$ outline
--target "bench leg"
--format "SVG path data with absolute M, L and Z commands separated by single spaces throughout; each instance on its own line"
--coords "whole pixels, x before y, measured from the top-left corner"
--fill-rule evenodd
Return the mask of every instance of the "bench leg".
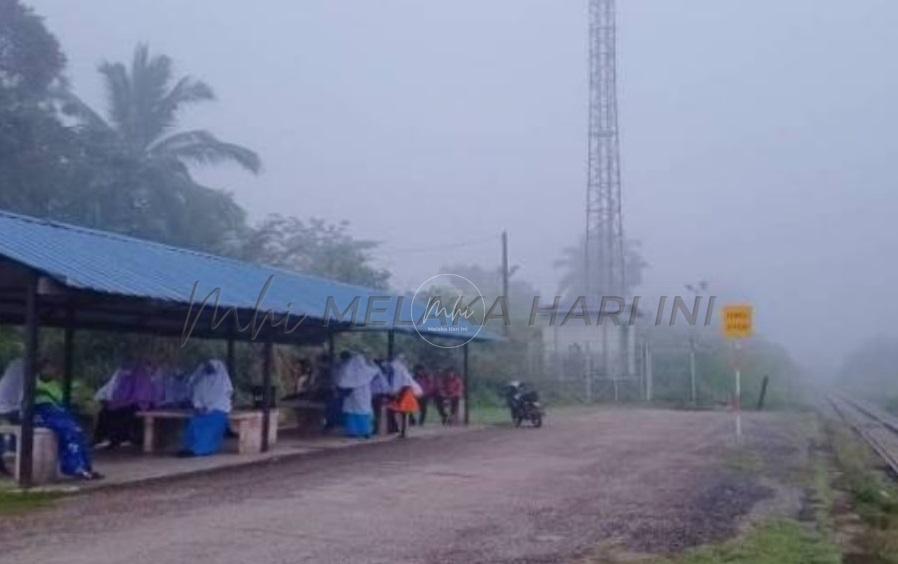
M 57 439 L 54 433 L 35 433 L 34 438 L 34 447 L 32 453 L 32 483 L 35 485 L 45 484 L 53 481 L 57 478 L 58 470 L 58 446 Z M 16 458 L 15 475 L 17 482 L 20 476 L 20 469 L 21 457 L 17 454 Z
M 144 454 L 151 454 L 154 452 L 155 440 L 155 422 L 153 417 L 144 417 L 143 449 Z
M 237 423 L 238 443 L 238 454 L 256 454 L 261 452 L 261 430 L 262 425 L 261 421 L 261 417 L 250 419 L 243 419 Z
M 388 401 L 382 401 L 378 407 L 379 411 L 378 424 L 378 428 L 374 430 L 376 434 L 380 436 L 384 436 L 388 435 L 389 425 L 389 419 L 392 418 L 392 413 L 388 408 Z

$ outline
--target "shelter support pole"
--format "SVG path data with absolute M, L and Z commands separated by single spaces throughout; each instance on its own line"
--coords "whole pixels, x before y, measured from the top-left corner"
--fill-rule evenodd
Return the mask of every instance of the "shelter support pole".
M 329 330 L 327 338 L 327 353 L 329 357 L 332 366 L 335 361 L 335 339 L 334 332 Z
M 271 387 L 272 380 L 271 375 L 273 350 L 273 346 L 269 337 L 264 344 L 263 361 L 263 409 L 262 432 L 262 451 L 266 453 L 269 449 L 269 431 L 271 424 L 270 416 L 272 400 Z
M 226 364 L 229 375 L 232 379 L 235 377 L 235 342 L 233 336 L 229 336 L 227 343 L 226 360 Z
M 23 398 L 21 410 L 21 429 L 19 449 L 17 460 L 19 484 L 23 487 L 29 487 L 32 482 L 34 426 L 34 406 L 38 360 L 39 334 L 37 276 L 31 275 L 27 283 L 25 301 L 25 340 Z
M 63 374 L 64 378 L 63 383 L 63 404 L 68 408 L 71 404 L 73 376 L 74 328 L 74 310 L 70 305 L 67 310 L 66 326 L 64 332 L 64 359 Z
M 240 330 L 238 314 L 234 311 L 230 327 L 228 333 L 228 337 L 226 347 L 226 364 L 229 375 L 232 379 L 235 377 L 235 336 Z
M 469 346 L 467 342 L 463 346 L 463 372 L 464 394 L 464 424 L 468 426 L 470 419 L 470 410 L 469 377 Z
M 507 311 L 509 300 L 509 280 L 508 245 L 508 234 L 504 229 L 501 235 L 502 251 L 502 288 L 504 304 L 504 311 Z M 503 324 L 504 333 L 507 337 L 509 334 L 509 328 L 508 324 Z
M 392 330 L 387 333 L 387 360 L 391 362 L 394 358 L 395 346 L 395 334 Z

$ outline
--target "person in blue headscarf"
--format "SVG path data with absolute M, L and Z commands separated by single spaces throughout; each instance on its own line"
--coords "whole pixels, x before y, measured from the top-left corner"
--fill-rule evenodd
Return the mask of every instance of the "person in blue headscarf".
M 233 387 L 225 364 L 219 360 L 208 360 L 199 366 L 190 378 L 191 398 L 193 412 L 184 434 L 183 449 L 179 452 L 179 456 L 204 456 L 214 454 L 221 450 L 228 424 L 228 419 L 232 406 Z

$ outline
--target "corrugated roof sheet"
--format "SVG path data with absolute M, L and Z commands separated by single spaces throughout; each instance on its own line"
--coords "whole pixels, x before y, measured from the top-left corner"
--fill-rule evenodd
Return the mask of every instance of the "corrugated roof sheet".
M 305 315 L 312 319 L 324 319 L 329 296 L 341 312 L 359 296 L 359 323 L 363 322 L 369 297 L 385 296 L 388 292 L 236 260 L 112 233 L 0 211 L 0 255 L 39 271 L 66 287 L 112 295 L 188 304 L 196 284 L 195 304 L 216 289 L 220 289 L 219 306 L 255 310 L 264 288 L 269 284 L 261 302 L 261 310 L 278 314 Z M 420 329 L 423 333 L 467 339 L 479 331 L 479 327 L 461 321 L 457 334 L 447 334 L 436 319 L 430 319 Z M 381 313 L 371 318 L 386 323 L 375 327 L 415 332 L 413 327 L 394 325 L 394 313 L 398 297 L 390 296 L 389 300 L 377 301 L 372 306 L 387 308 L 388 313 Z M 410 308 L 410 300 L 406 300 L 402 305 L 401 320 L 408 320 L 413 313 L 418 320 L 423 314 L 423 307 Z M 496 338 L 483 329 L 477 338 L 490 339 Z

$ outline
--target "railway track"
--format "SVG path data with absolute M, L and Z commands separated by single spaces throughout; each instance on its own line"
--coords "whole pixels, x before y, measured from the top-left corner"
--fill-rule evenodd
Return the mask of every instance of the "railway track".
M 862 437 L 869 445 L 886 463 L 894 476 L 898 478 L 898 418 L 886 412 L 877 406 L 865 401 L 854 398 L 841 392 L 832 392 L 826 397 L 838 415 Z

